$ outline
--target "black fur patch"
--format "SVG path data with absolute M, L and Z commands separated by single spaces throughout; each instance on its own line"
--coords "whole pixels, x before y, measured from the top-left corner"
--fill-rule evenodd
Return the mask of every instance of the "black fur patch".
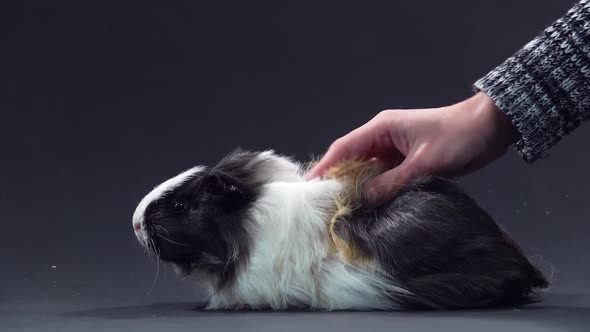
M 151 249 L 163 260 L 175 263 L 179 272 L 185 275 L 191 274 L 195 268 L 210 273 L 218 283 L 217 287 L 221 288 L 234 280 L 241 266 L 247 263 L 251 240 L 246 229 L 246 213 L 253 202 L 257 199 L 261 183 L 257 180 L 260 169 L 256 153 L 237 150 L 226 157 L 215 166 L 197 174 L 156 201 L 151 203 L 146 210 L 145 221 Z
M 405 309 L 461 309 L 523 304 L 534 300 L 531 295 L 534 288 L 545 287 L 549 284 L 544 277 L 524 256 L 521 250 L 508 234 L 502 231 L 489 215 L 468 196 L 451 183 L 440 179 L 431 179 L 408 187 L 389 203 L 377 209 L 358 209 L 345 220 L 338 221 L 336 232 L 339 236 L 354 242 L 364 255 L 375 258 L 391 278 L 413 293 L 413 297 L 399 294 L 391 294 L 392 298 Z

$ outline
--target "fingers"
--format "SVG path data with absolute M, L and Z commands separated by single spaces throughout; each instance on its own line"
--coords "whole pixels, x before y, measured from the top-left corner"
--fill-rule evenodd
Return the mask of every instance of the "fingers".
M 350 159 L 369 159 L 376 156 L 376 149 L 378 149 L 377 138 L 382 136 L 387 132 L 387 127 L 376 118 L 335 141 L 330 147 L 327 152 L 317 164 L 310 170 L 306 176 L 308 180 L 322 175 L 331 167 L 340 161 Z
M 372 205 L 379 205 L 390 199 L 402 188 L 420 175 L 419 169 L 412 162 L 412 158 L 406 158 L 400 165 L 392 169 L 377 176 L 370 181 L 365 189 L 367 193 L 367 198 Z

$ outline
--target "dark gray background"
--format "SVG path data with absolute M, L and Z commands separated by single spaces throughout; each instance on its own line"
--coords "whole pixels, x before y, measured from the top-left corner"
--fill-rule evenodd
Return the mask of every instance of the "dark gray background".
M 461 180 L 465 187 L 503 225 L 536 261 L 553 266 L 553 286 L 546 302 L 528 309 L 481 312 L 429 313 L 337 313 L 327 314 L 281 313 L 204 313 L 191 310 L 198 293 L 162 265 L 152 291 L 156 268 L 137 244 L 131 229 L 131 215 L 139 199 L 155 184 L 194 164 L 211 164 L 237 146 L 253 149 L 270 149 L 305 160 L 324 151 L 332 140 L 365 122 L 382 109 L 442 106 L 470 96 L 472 83 L 504 60 L 567 10 L 574 1 L 509 0 L 497 1 L 263 1 L 24 1 L 0 4 L 0 147 L 1 155 L 0 226 L 0 331 L 115 329 L 134 330 L 241 328 L 247 330 L 352 329 L 367 328 L 394 330 L 486 330 L 583 331 L 590 321 L 590 299 L 585 293 L 590 283 L 589 254 L 590 226 L 589 181 L 588 126 L 583 126 L 551 151 L 552 156 L 529 166 L 513 151 L 486 169 Z

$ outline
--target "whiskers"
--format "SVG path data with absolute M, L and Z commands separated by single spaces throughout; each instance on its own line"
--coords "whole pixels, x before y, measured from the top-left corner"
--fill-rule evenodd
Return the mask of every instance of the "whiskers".
M 157 231 L 162 231 L 168 233 L 166 234 L 170 235 L 170 232 L 160 225 L 154 224 L 154 230 L 155 230 L 154 234 L 159 237 L 171 243 L 176 244 L 181 246 L 190 247 L 190 245 L 188 244 L 182 243 L 172 240 L 169 238 L 163 235 L 159 232 Z
M 156 261 L 156 272 L 151 286 L 149 290 L 146 294 L 146 296 L 149 296 L 153 290 L 157 282 L 159 276 L 160 266 L 160 257 L 161 249 L 157 246 L 156 242 L 153 237 L 152 237 L 147 240 L 147 246 L 146 246 L 148 257 L 155 257 Z M 175 241 L 170 238 L 172 235 L 169 230 L 168 230 L 161 225 L 156 223 L 152 223 L 153 231 L 152 235 L 159 238 L 165 241 L 172 243 L 176 245 L 187 247 L 191 247 L 191 245 Z
M 157 279 L 159 275 L 160 264 L 159 253 L 160 253 L 153 240 L 154 239 L 150 239 L 149 242 L 150 244 L 147 246 L 150 248 L 150 252 L 153 253 L 156 258 L 157 265 L 156 272 L 154 279 L 150 288 L 146 295 L 146 297 L 150 295 L 157 281 Z
M 170 239 L 158 233 L 155 233 L 155 235 L 171 243 L 176 244 L 181 246 L 190 247 L 190 245 L 182 243 L 177 242 Z

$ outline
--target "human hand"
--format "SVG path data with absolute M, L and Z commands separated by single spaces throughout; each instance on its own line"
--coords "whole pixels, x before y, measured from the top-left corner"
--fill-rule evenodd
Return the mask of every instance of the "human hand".
M 373 178 L 367 185 L 367 196 L 372 203 L 379 204 L 393 197 L 402 186 L 422 176 L 431 175 L 453 177 L 467 174 L 483 167 L 501 156 L 514 141 L 516 133 L 510 121 L 482 91 L 470 98 L 454 105 L 439 108 L 406 110 L 384 110 L 364 125 L 335 141 L 324 156 L 306 175 L 308 179 L 318 177 L 339 161 L 350 159 L 377 159 L 393 168 Z

